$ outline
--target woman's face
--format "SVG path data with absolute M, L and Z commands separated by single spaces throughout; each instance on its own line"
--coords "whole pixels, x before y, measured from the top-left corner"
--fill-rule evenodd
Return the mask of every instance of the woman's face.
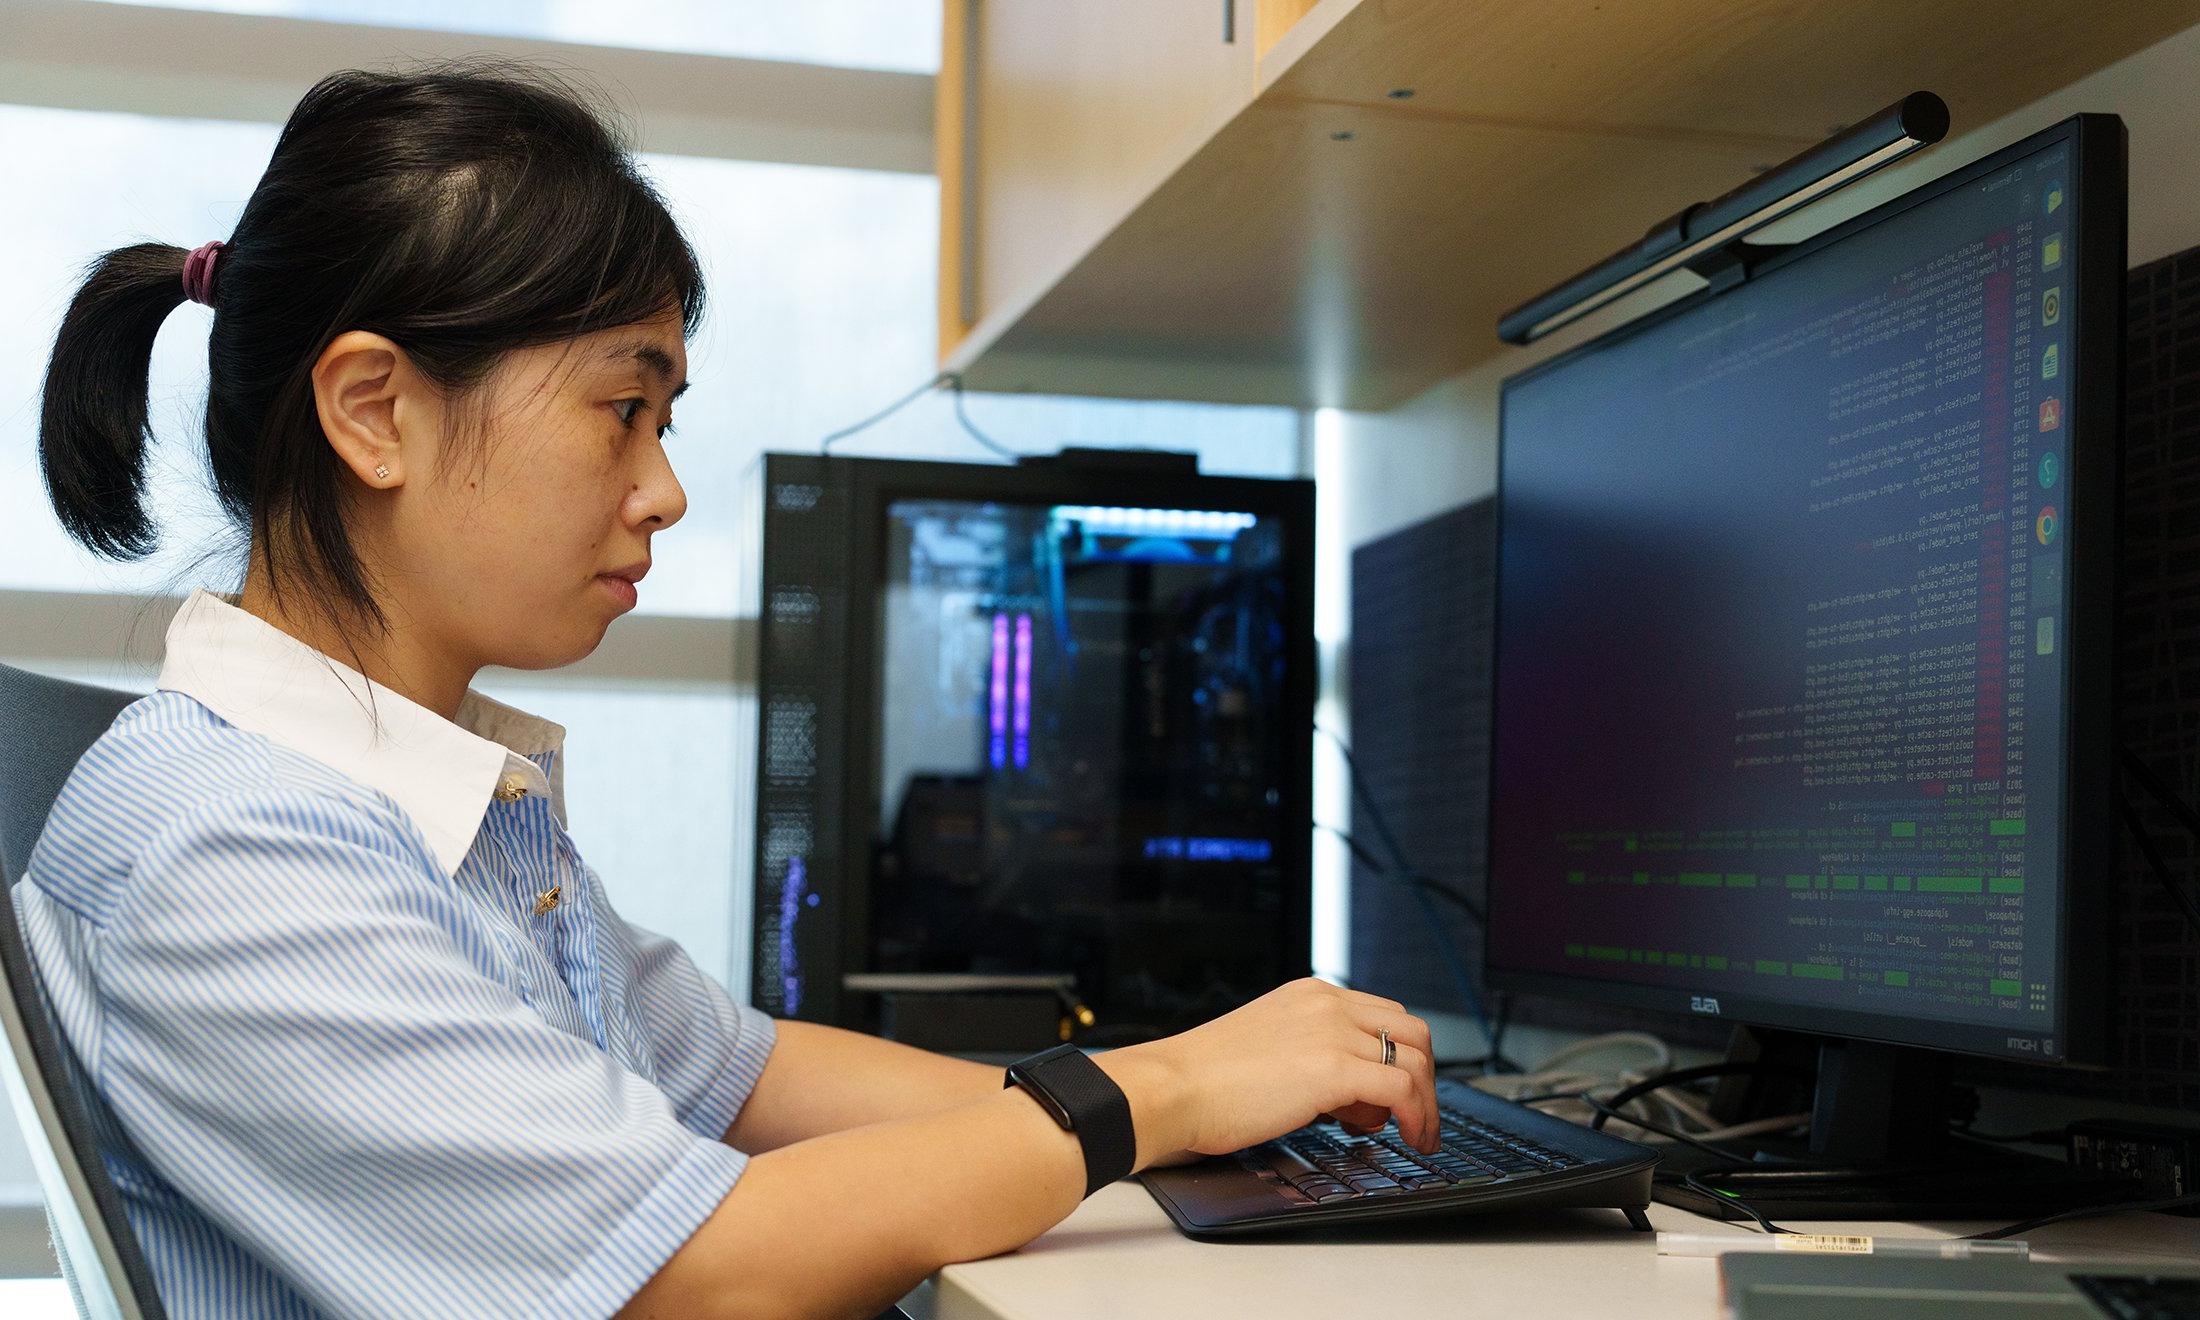
M 687 503 L 660 441 L 671 420 L 671 400 L 685 387 L 687 363 L 679 316 L 675 309 L 658 318 L 508 355 L 460 411 L 450 446 L 442 444 L 446 405 L 418 390 L 402 392 L 391 402 L 405 462 L 400 484 L 364 500 L 382 597 L 394 631 L 433 645 L 447 663 L 545 669 L 577 661 L 596 648 L 611 621 L 637 603 L 635 580 L 649 566 L 652 536 L 681 519 Z

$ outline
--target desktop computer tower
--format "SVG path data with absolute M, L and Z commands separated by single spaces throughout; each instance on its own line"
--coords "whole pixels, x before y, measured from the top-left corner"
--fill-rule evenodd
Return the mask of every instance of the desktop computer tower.
M 773 1014 L 876 1031 L 937 1048 L 1021 1050 L 1070 1034 L 1087 1043 L 1124 1043 L 1192 1026 L 1309 970 L 1312 697 L 1312 483 L 1202 476 L 1188 456 L 1074 452 L 1011 466 L 769 454 L 750 473 L 743 588 L 754 591 L 755 761 L 750 767 L 753 1001 Z

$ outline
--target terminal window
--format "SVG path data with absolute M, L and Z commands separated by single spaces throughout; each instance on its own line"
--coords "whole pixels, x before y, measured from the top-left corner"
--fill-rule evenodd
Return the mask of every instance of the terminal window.
M 2056 143 L 1990 176 L 1916 204 L 1735 290 L 1514 382 L 1505 395 L 1493 848 L 1492 956 L 1512 968 L 2046 1033 L 2054 1021 L 2054 921 L 2059 883 L 2069 436 L 2074 367 L 2069 346 L 2073 210 L 2068 143 Z

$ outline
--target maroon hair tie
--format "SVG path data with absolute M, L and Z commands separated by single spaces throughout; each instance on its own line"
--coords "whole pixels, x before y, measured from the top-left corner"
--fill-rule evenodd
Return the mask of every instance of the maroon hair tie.
M 211 306 L 213 278 L 216 259 L 225 245 L 218 239 L 203 244 L 187 255 L 182 274 L 182 282 L 187 297 L 194 301 Z

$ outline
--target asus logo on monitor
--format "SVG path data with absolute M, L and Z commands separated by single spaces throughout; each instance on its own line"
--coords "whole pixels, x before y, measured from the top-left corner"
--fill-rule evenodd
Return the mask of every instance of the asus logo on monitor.
M 1691 1011 L 1699 1014 L 1719 1015 L 1721 1011 L 1719 1000 L 1713 996 L 1699 996 L 1691 996 L 1690 1005 Z

